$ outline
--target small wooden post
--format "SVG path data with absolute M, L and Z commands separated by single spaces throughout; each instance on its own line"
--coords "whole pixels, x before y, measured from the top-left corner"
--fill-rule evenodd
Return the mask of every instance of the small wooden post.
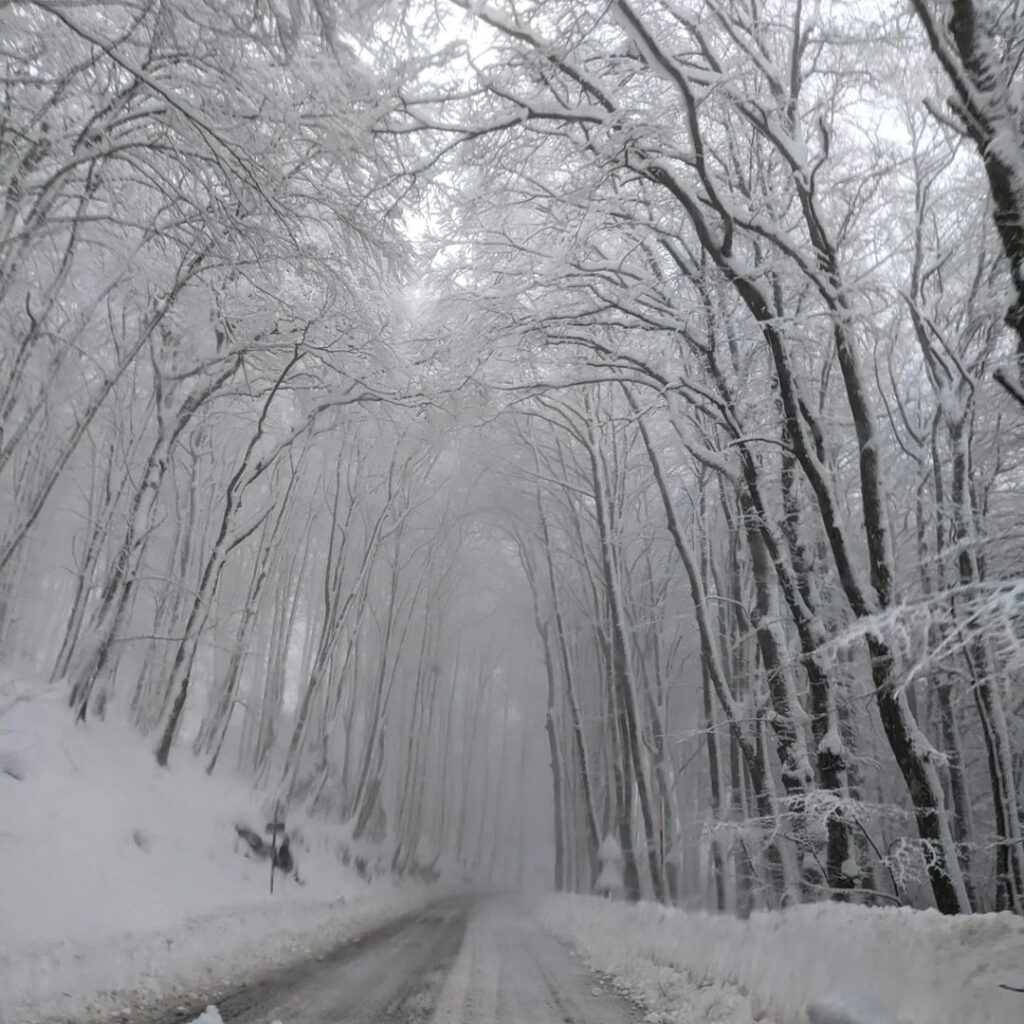
M 272 895 L 274 891 L 274 877 L 276 865 L 277 853 L 277 838 L 279 833 L 283 833 L 285 829 L 285 825 L 284 821 L 280 820 L 281 810 L 279 806 L 275 806 L 274 815 L 274 820 L 266 824 L 266 830 L 271 833 L 272 838 L 271 857 L 270 892 Z

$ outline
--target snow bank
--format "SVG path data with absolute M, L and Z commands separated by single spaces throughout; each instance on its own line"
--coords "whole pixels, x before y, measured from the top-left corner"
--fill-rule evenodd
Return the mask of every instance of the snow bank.
M 223 1020 L 216 1006 L 210 1004 L 201 1015 L 193 1020 L 190 1024 L 224 1024 Z M 271 1024 L 282 1024 L 282 1021 L 275 1021 Z
M 752 1020 L 783 1024 L 885 1024 L 1019 1024 L 1024 1018 L 1024 994 L 1001 986 L 1024 987 L 1024 922 L 1008 913 L 951 918 L 932 911 L 819 904 L 796 907 L 782 912 L 754 914 L 748 922 L 726 916 L 671 910 L 652 904 L 633 905 L 588 897 L 561 896 L 548 899 L 538 910 L 547 928 L 576 947 L 595 970 L 611 976 L 618 987 L 649 1010 L 648 1024 L 688 1024 L 696 1020 L 725 1024 L 749 1024 Z
M 223 1024 L 223 1021 L 216 1006 L 207 1006 L 205 1011 L 198 1017 L 193 1020 L 190 1024 Z
M 292 847 L 303 884 L 277 874 L 274 897 L 269 895 L 269 863 L 246 858 L 233 828 L 237 821 L 262 832 L 266 819 L 261 798 L 241 779 L 218 775 L 209 778 L 184 749 L 177 752 L 171 770 L 157 768 L 149 746 L 134 731 L 114 723 L 73 724 L 59 688 L 44 698 L 13 702 L 9 682 L 0 698 L 0 1022 L 37 1021 L 45 1017 L 106 1013 L 132 1002 L 206 990 L 216 979 L 224 988 L 247 973 L 289 958 L 299 958 L 359 935 L 436 896 L 430 888 L 379 880 L 369 884 L 336 859 L 337 835 L 319 836 L 315 822 L 288 821 L 300 827 Z

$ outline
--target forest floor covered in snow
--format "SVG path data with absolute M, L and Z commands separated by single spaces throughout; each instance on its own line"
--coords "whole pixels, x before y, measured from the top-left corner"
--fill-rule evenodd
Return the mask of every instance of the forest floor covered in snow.
M 398 885 L 383 874 L 370 882 L 338 859 L 346 833 L 308 820 L 288 820 L 300 879 L 279 876 L 271 897 L 268 862 L 249 858 L 234 826 L 263 830 L 267 815 L 264 797 L 226 771 L 209 778 L 182 748 L 169 770 L 157 767 L 147 742 L 114 721 L 74 725 L 59 690 L 24 700 L 6 683 L 0 703 L 0 1017 L 3 1024 L 36 1024 L 48 1020 L 139 1020 L 156 1011 L 233 993 L 271 971 L 321 957 L 342 943 L 357 940 L 441 897 L 442 886 Z M 948 918 L 933 912 L 819 904 L 754 915 L 750 920 L 574 896 L 556 896 L 535 904 L 542 923 L 646 1011 L 648 1024 L 749 1024 L 755 1022 L 811 1024 L 1020 1024 L 1024 1013 L 1024 921 L 1007 914 Z
M 169 770 L 158 767 L 146 742 L 124 725 L 94 721 L 75 727 L 60 690 L 43 699 L 18 700 L 16 688 L 6 685 L 0 700 L 0 963 L 0 1021 L 7 1023 L 90 1016 L 129 1019 L 143 1006 L 187 996 L 210 985 L 229 986 L 272 965 L 308 957 L 374 929 L 438 896 L 437 887 L 395 883 L 383 876 L 367 882 L 337 857 L 344 835 L 307 821 L 288 821 L 300 883 L 278 873 L 273 897 L 269 892 L 269 862 L 248 858 L 234 828 L 239 823 L 262 833 L 266 816 L 262 797 L 227 772 L 210 777 L 182 749 Z
M 648 1011 L 647 1024 L 746 1024 L 764 1020 L 776 1024 L 884 1024 L 1021 1024 L 1024 1014 L 1024 974 L 1024 921 L 1008 913 L 946 918 L 934 911 L 821 904 L 804 905 L 780 912 L 757 912 L 746 922 L 729 916 L 681 911 L 643 903 L 635 905 L 587 897 L 562 896 L 545 901 L 539 912 L 547 928 L 577 949 L 590 966 Z

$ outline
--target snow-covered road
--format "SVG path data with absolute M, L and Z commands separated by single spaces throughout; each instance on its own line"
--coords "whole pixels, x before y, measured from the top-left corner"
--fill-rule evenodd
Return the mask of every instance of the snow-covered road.
M 638 1008 L 615 992 L 584 966 L 580 960 L 539 925 L 535 917 L 524 912 L 514 899 L 495 899 L 479 902 L 472 908 L 460 953 L 442 988 L 431 1018 L 437 1024 L 628 1024 L 641 1018 Z
M 216 1006 L 225 1024 L 404 1024 L 584 1024 L 623 1024 L 640 1019 L 637 1009 L 607 988 L 510 898 L 494 897 L 479 899 L 462 898 L 443 902 L 331 955 L 285 970 L 219 1000 Z M 181 1007 L 151 1024 L 182 1024 Z

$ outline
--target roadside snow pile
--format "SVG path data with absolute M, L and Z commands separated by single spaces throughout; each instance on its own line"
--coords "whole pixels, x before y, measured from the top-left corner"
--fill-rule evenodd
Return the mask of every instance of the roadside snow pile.
M 589 897 L 562 896 L 546 900 L 539 910 L 546 927 L 578 949 L 593 969 L 610 976 L 621 990 L 649 1010 L 647 1024 L 688 1024 L 696 1020 L 724 1024 L 751 1024 L 751 1020 L 781 1024 L 817 1024 L 963 1024 L 969 1020 L 993 1024 L 1019 1024 L 1024 1018 L 1024 993 L 1011 990 L 1024 987 L 1024 921 L 1006 913 L 953 918 L 931 911 L 818 904 L 795 907 L 782 912 L 754 914 L 748 922 L 726 916 L 671 910 L 652 903 L 633 905 Z
M 315 943 L 316 951 L 357 936 L 437 896 L 434 890 L 379 879 L 371 885 L 337 860 L 334 842 L 306 842 L 317 833 L 315 822 L 289 820 L 300 840 L 292 846 L 303 885 L 278 873 L 273 897 L 269 893 L 269 862 L 246 858 L 235 829 L 236 822 L 264 827 L 263 799 L 238 778 L 206 775 L 183 748 L 168 770 L 157 767 L 148 744 L 132 731 L 115 723 L 73 724 L 59 688 L 43 698 L 13 702 L 9 686 L 0 697 L 0 943 L 0 1022 L 37 1021 L 46 1017 L 104 1013 L 141 998 L 161 998 L 196 991 L 266 965 L 307 955 Z
M 207 1007 L 205 1011 L 198 1017 L 193 1020 L 190 1024 L 223 1024 L 223 1021 L 216 1006 L 211 1005 Z
M 211 1005 L 198 1017 L 193 1020 L 190 1024 L 224 1024 L 223 1020 L 216 1006 Z M 271 1024 L 283 1024 L 279 1021 L 275 1021 Z

